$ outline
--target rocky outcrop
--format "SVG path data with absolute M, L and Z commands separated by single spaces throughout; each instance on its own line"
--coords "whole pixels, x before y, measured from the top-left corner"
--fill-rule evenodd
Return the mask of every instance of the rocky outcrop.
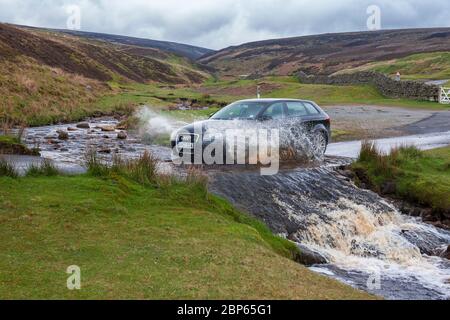
M 372 84 L 378 89 L 383 96 L 391 98 L 404 98 L 434 101 L 439 101 L 439 87 L 437 86 L 415 81 L 398 81 L 380 73 L 369 71 L 351 73 L 334 75 L 308 75 L 301 71 L 297 75 L 300 82 L 308 84 L 348 85 L 353 85 Z
M 323 255 L 318 252 L 312 250 L 307 247 L 300 244 L 297 244 L 297 248 L 298 247 L 300 252 L 297 258 L 296 257 L 296 261 L 306 266 L 310 266 L 323 264 L 327 264 L 329 262 L 328 261 Z

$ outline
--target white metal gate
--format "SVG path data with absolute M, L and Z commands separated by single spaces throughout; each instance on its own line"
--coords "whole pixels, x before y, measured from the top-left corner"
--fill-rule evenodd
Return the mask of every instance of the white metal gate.
M 440 89 L 439 102 L 443 104 L 450 104 L 450 88 L 441 87 Z

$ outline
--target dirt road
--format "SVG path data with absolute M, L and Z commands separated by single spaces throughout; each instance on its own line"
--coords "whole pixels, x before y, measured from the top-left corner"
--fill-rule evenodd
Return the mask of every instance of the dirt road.
M 449 111 L 417 110 L 390 107 L 376 106 L 325 106 L 324 109 L 331 116 L 334 134 L 334 141 L 357 140 L 368 138 L 384 138 L 420 134 L 450 131 L 450 107 Z

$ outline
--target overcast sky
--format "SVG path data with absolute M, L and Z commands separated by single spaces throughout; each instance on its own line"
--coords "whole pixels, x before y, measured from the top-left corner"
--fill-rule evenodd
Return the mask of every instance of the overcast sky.
M 71 5 L 79 6 L 81 13 L 81 30 L 133 36 L 146 38 L 179 42 L 217 49 L 252 41 L 275 38 L 332 32 L 355 31 L 367 30 L 367 20 L 369 16 L 366 12 L 369 5 L 378 5 L 381 10 L 381 29 L 420 27 L 450 27 L 450 0 L 444 0 L 325 0 L 40 0 L 0 0 L 0 21 L 18 24 L 55 28 L 67 28 L 68 13 L 67 8 Z

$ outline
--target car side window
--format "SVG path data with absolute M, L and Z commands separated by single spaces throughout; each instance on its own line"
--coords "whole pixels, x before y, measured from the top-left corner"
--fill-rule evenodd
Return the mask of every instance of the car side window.
M 311 103 L 305 102 L 304 103 L 304 104 L 307 110 L 310 115 L 318 115 L 319 113 L 319 112 Z
M 300 102 L 289 102 L 285 103 L 287 104 L 288 115 L 291 117 L 298 117 L 307 116 L 308 114 L 307 110 L 304 104 Z
M 284 108 L 284 103 L 283 103 L 279 102 L 281 103 L 276 103 L 267 108 L 268 109 L 264 112 L 263 117 L 270 117 L 270 118 L 275 120 L 277 119 L 281 119 L 284 117 L 283 106 Z

